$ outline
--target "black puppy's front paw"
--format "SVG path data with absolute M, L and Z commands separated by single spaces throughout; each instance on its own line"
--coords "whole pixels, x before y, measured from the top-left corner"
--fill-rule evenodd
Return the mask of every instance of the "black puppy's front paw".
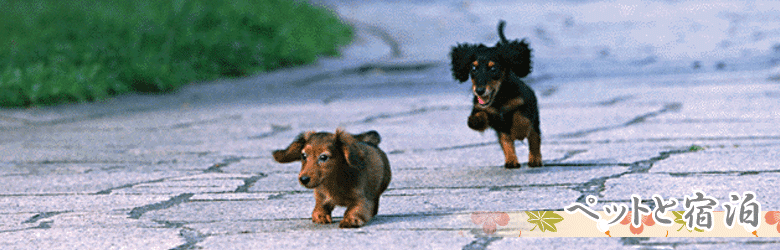
M 483 131 L 488 128 L 488 117 L 486 113 L 484 112 L 478 112 L 468 117 L 468 124 L 469 128 L 482 132 Z

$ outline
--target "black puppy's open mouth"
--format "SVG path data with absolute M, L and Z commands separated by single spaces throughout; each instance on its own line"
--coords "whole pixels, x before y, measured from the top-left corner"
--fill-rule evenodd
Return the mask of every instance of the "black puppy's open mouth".
M 475 93 L 475 97 L 477 98 L 478 105 L 480 105 L 482 107 L 486 107 L 490 105 L 492 103 L 493 99 L 491 95 L 491 93 L 487 93 L 484 95 L 476 95 Z

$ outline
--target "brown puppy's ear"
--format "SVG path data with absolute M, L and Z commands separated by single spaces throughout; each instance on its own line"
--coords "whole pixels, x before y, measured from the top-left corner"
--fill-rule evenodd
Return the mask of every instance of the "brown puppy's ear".
M 381 142 L 381 138 L 378 132 L 377 132 L 373 130 L 358 134 L 353 136 L 357 141 L 366 143 L 371 145 L 376 146 Z
M 482 44 L 478 45 L 466 44 L 456 44 L 458 46 L 452 47 L 450 54 L 453 77 L 462 83 L 468 80 L 469 78 L 472 65 L 475 59 L 475 53 L 477 48 L 484 47 Z
M 532 72 L 531 51 L 527 42 L 524 40 L 514 40 L 504 43 L 499 46 L 499 55 L 501 55 L 505 65 L 509 65 L 509 69 L 521 78 L 526 76 Z
M 309 131 L 299 134 L 295 139 L 286 149 L 279 150 L 273 151 L 273 156 L 276 161 L 280 163 L 287 163 L 295 161 L 301 160 L 301 152 L 305 144 L 309 137 L 313 132 Z
M 362 151 L 356 145 L 358 141 L 351 135 L 347 133 L 340 129 L 337 129 L 335 134 L 338 145 L 343 152 L 348 165 L 353 168 L 363 170 L 361 169 L 365 169 L 365 164 L 364 155 Z

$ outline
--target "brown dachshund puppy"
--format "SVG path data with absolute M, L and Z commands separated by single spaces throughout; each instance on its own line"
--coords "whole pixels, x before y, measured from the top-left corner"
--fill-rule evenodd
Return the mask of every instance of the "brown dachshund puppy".
M 473 108 L 468 120 L 468 127 L 481 132 L 492 127 L 497 133 L 501 147 L 505 156 L 505 168 L 520 168 L 515 152 L 514 141 L 528 138 L 529 152 L 528 163 L 530 167 L 542 166 L 542 160 L 540 151 L 541 137 L 537 100 L 533 90 L 520 79 L 531 73 L 531 50 L 525 40 L 519 41 L 508 41 L 502 33 L 506 22 L 500 21 L 498 28 L 500 40 L 494 47 L 488 47 L 482 44 L 459 44 L 452 48 L 450 55 L 452 60 L 452 70 L 454 78 L 463 83 L 470 78 L 472 82 L 473 102 Z
M 300 134 L 286 149 L 273 151 L 273 158 L 280 163 L 302 161 L 302 167 L 298 179 L 303 186 L 314 190 L 316 204 L 312 214 L 312 222 L 321 224 L 332 223 L 331 213 L 336 205 L 348 207 L 339 225 L 340 228 L 356 228 L 362 226 L 377 214 L 380 196 L 387 188 L 391 179 L 391 171 L 386 154 L 378 148 L 380 137 L 376 131 L 370 131 L 354 136 L 338 129 L 335 134 L 324 132 L 315 133 L 311 131 Z

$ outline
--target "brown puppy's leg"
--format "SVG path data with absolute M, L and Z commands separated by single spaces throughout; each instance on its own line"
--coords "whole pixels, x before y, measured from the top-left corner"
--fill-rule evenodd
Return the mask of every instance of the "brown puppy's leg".
M 477 109 L 473 109 L 475 110 L 472 110 L 472 114 L 468 117 L 468 125 L 471 129 L 482 132 L 483 131 L 488 128 L 488 115 L 483 111 L 477 111 Z
M 312 222 L 320 224 L 325 224 L 332 223 L 331 213 L 335 206 L 329 202 L 326 202 L 326 196 L 323 194 L 315 191 L 315 196 L 316 202 L 315 207 L 312 213 Z
M 379 201 L 379 197 L 377 197 L 374 201 L 373 211 L 372 216 L 376 216 L 378 212 Z
M 364 199 L 362 199 L 355 204 L 355 205 L 348 207 L 346 211 L 342 220 L 339 225 L 339 228 L 357 228 L 362 226 L 373 217 L 372 213 L 375 205 Z
M 505 156 L 505 163 L 504 167 L 510 169 L 519 168 L 520 166 L 517 159 L 515 151 L 514 139 L 511 135 L 506 133 L 498 132 L 499 141 L 503 152 Z
M 540 148 L 541 140 L 540 136 L 534 129 L 530 129 L 528 137 L 529 151 L 529 158 L 528 163 L 529 167 L 538 167 L 542 166 L 542 157 L 540 152 Z

